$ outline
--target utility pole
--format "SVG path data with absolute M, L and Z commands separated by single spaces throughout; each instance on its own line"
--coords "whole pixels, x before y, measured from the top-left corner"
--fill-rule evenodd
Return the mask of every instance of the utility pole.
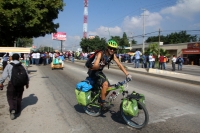
M 131 36 L 127 38 L 130 40 L 130 51 L 132 48 L 132 44 L 133 36 L 131 31 Z
M 108 27 L 109 37 L 110 37 L 110 32 Z M 110 38 L 110 39 L 111 39 L 112 38 Z
M 148 16 L 146 15 L 145 14 L 146 9 L 142 9 L 143 11 L 143 16 L 142 14 L 143 18 L 143 46 L 142 51 L 144 55 L 145 47 L 144 41 L 145 37 L 144 39 L 145 35 L 145 16 Z
M 159 36 L 159 40 L 158 49 L 158 56 L 160 56 L 160 31 L 161 33 L 160 27 L 158 32 L 159 32 L 158 38 Z
M 106 30 L 104 31 L 109 33 L 109 39 L 107 40 L 111 39 L 110 35 L 110 31 L 108 27 L 108 30 Z

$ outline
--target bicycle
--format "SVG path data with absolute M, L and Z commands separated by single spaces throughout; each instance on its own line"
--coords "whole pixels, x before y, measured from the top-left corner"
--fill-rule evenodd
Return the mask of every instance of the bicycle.
M 125 81 L 119 82 L 116 84 L 111 85 L 110 87 L 107 91 L 108 93 L 115 90 L 120 90 L 116 93 L 112 93 L 109 97 L 109 104 L 112 105 L 112 102 L 116 99 L 119 94 L 122 94 L 123 98 L 121 99 L 122 101 L 120 105 L 120 112 L 122 117 L 126 123 L 127 124 L 130 126 L 135 128 L 138 129 L 145 127 L 148 123 L 149 119 L 149 115 L 147 110 L 144 104 L 141 102 L 140 101 L 141 96 L 135 94 L 139 94 L 134 92 L 129 95 L 128 96 L 128 91 L 124 90 L 128 87 L 128 81 L 124 80 Z M 89 115 L 94 116 L 99 116 L 101 113 L 103 109 L 99 102 L 98 101 L 100 94 L 101 96 L 101 91 L 99 87 L 94 87 L 91 92 L 91 102 L 85 106 L 83 106 L 84 111 Z M 138 112 L 136 116 L 130 116 L 124 113 L 123 108 L 123 101 L 126 100 L 131 100 L 134 99 L 137 101 L 138 107 Z M 126 87 L 123 85 L 126 84 Z

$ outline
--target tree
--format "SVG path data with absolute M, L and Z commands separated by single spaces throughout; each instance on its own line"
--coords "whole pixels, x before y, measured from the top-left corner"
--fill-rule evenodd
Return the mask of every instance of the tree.
M 16 42 L 16 46 L 19 47 L 31 47 L 33 43 L 33 39 L 31 38 L 18 38 Z
M 119 47 L 119 51 L 117 52 L 122 53 L 126 52 L 125 47 L 129 47 L 130 44 L 129 43 L 128 37 L 127 36 L 125 32 L 124 31 L 122 38 L 119 37 L 121 36 L 111 36 L 111 39 L 117 42 L 117 43 Z
M 183 43 L 192 41 L 195 42 L 198 40 L 197 35 L 193 35 L 193 36 L 189 34 L 188 35 L 186 31 L 181 31 L 179 32 L 175 32 L 165 36 L 161 35 L 160 37 L 160 41 L 163 42 L 165 43 L 163 44 L 172 44 Z M 146 41 L 147 43 L 150 42 L 158 42 L 159 40 L 159 36 L 151 36 L 153 37 L 148 37 Z
M 87 52 L 89 52 L 97 50 L 105 50 L 107 46 L 107 43 L 105 38 L 99 38 L 99 36 L 95 36 L 95 38 L 91 39 L 86 38 L 82 38 L 81 43 L 80 41 L 80 45 L 82 49 L 82 51 Z M 124 31 L 122 39 L 120 36 L 111 36 L 111 39 L 117 42 L 117 43 L 119 47 L 118 53 L 123 53 L 128 51 L 130 50 L 126 50 L 123 48 L 128 47 L 130 46 L 128 38 L 125 32 Z M 135 42 L 137 41 L 132 40 Z
M 147 55 L 151 53 L 156 56 L 160 55 L 159 54 L 160 52 L 160 54 L 165 56 L 169 56 L 168 51 L 165 50 L 161 48 L 160 49 L 158 43 L 153 43 L 151 44 L 150 44 L 145 52 L 146 55 L 147 53 Z
M 150 44 L 145 52 L 147 54 L 153 53 L 152 54 L 157 56 L 158 54 L 158 43 L 154 43 Z
M 1 46 L 14 46 L 14 41 L 17 41 L 18 38 L 31 38 L 35 37 L 44 36 L 47 34 L 51 34 L 52 32 L 56 32 L 57 28 L 59 27 L 59 23 L 54 23 L 54 20 L 58 17 L 58 13 L 63 10 L 64 4 L 63 0 L 10 0 L 1 0 L 0 3 L 0 38 Z
M 97 50 L 105 50 L 106 46 L 107 46 L 106 39 L 104 38 L 99 38 L 99 36 L 94 36 L 96 37 L 92 39 L 86 38 L 82 38 L 81 43 L 80 41 L 80 45 L 82 49 L 82 51 L 87 52 L 91 52 Z
M 132 42 L 132 46 L 133 45 L 137 44 L 137 40 L 136 42 L 133 38 Z

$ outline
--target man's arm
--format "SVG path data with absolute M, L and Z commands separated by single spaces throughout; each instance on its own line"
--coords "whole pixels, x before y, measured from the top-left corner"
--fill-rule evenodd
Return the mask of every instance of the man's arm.
M 0 84 L 3 84 L 6 79 L 8 76 L 8 71 L 9 67 L 8 69 L 9 65 L 7 65 L 4 70 L 2 74 L 2 77 L 0 79 Z
M 96 55 L 95 59 L 96 57 L 96 59 L 93 66 L 92 66 L 91 70 L 99 70 L 100 68 L 100 64 L 99 64 L 101 59 L 102 53 L 103 52 L 98 52 Z
M 119 61 L 115 54 L 114 53 L 114 58 L 113 59 L 121 70 L 122 70 L 127 77 L 128 73 L 124 67 Z

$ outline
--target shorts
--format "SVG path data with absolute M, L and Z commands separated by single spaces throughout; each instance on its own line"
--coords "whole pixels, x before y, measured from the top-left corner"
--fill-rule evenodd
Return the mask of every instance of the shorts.
M 110 84 L 108 80 L 105 75 L 102 71 L 90 71 L 89 69 L 88 73 L 89 77 L 93 79 L 94 80 L 94 84 L 96 84 L 98 86 L 102 86 L 105 81 L 107 81 L 109 86 Z

